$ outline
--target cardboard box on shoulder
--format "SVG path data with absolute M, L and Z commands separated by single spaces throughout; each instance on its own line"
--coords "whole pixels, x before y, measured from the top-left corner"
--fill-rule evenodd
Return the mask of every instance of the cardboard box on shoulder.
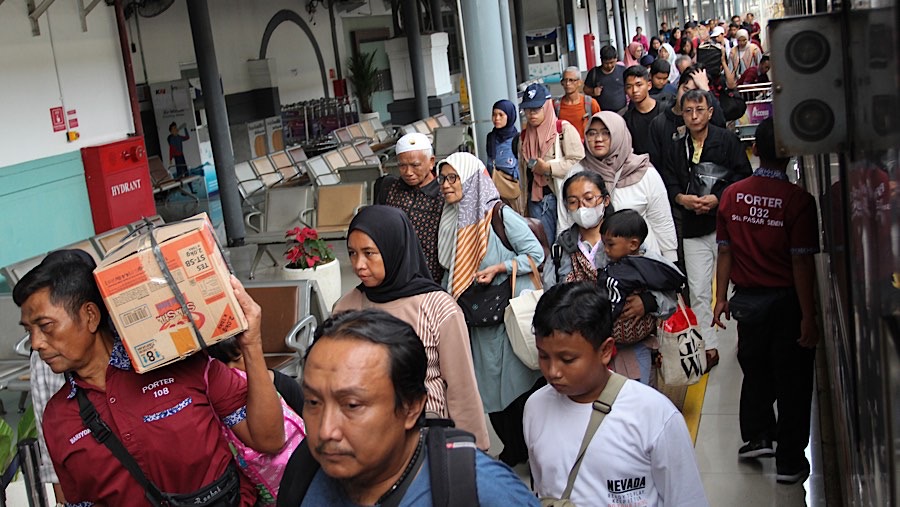
M 99 264 L 94 274 L 113 322 L 126 349 L 136 372 L 143 373 L 184 358 L 200 350 L 201 345 L 189 320 L 168 284 L 152 248 L 150 234 L 156 239 L 168 269 L 181 292 L 204 342 L 209 346 L 247 330 L 248 323 L 235 297 L 229 280 L 230 272 L 214 235 L 215 232 L 205 212 L 185 220 L 153 228 L 124 243 Z

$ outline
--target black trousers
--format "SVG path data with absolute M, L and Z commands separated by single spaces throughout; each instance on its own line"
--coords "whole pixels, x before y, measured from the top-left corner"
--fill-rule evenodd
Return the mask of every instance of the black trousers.
M 530 395 L 548 383 L 542 376 L 530 389 L 521 395 L 502 411 L 489 413 L 491 424 L 504 446 L 500 456 L 502 461 L 512 465 L 526 461 L 528 457 L 527 447 L 524 438 L 523 422 L 524 408 L 526 402 Z
M 740 430 L 744 441 L 764 438 L 777 441 L 776 458 L 779 468 L 797 469 L 806 462 L 804 451 L 809 441 L 815 349 L 801 347 L 797 342 L 800 335 L 801 311 L 796 292 L 790 291 L 768 308 L 764 318 L 753 324 L 738 322 L 738 359 L 744 375 L 740 403 Z M 751 293 L 761 295 L 768 289 L 751 289 Z M 777 402 L 777 421 L 773 406 Z M 748 289 L 735 289 L 742 292 Z

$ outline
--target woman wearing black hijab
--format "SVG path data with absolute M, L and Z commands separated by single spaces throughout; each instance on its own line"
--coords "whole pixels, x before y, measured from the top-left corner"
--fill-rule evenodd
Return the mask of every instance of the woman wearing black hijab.
M 410 222 L 402 209 L 377 205 L 362 208 L 350 224 L 347 244 L 351 267 L 362 283 L 341 298 L 334 307 L 334 313 L 369 308 L 380 309 L 410 324 L 423 342 L 427 356 L 426 385 L 428 392 L 426 411 L 429 417 L 452 418 L 458 427 L 474 434 L 479 448 L 488 449 L 489 441 L 482 405 L 475 377 L 467 327 L 461 311 L 453 298 L 432 280 L 421 247 Z

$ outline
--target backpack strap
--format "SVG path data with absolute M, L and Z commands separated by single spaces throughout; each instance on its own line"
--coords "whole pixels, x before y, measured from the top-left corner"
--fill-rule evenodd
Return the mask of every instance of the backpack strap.
M 515 252 L 509 240 L 505 230 L 505 227 L 502 216 L 502 209 L 506 206 L 502 201 L 498 201 L 494 206 L 492 210 L 491 222 L 491 226 L 495 233 L 499 238 L 503 246 L 510 251 Z
M 557 134 L 562 135 L 563 127 L 563 120 L 557 118 L 556 123 L 556 128 Z
M 592 115 L 592 103 L 593 99 L 590 96 L 583 94 L 583 99 L 585 111 L 584 119 L 589 119 Z
M 436 507 L 479 506 L 476 485 L 476 477 L 475 462 L 477 449 L 474 434 L 458 429 L 438 426 L 428 427 L 426 439 L 428 450 L 431 486 L 432 504 Z
M 555 270 L 554 272 L 558 274 L 561 266 L 561 259 L 563 254 L 563 250 L 562 246 L 557 242 L 551 245 L 551 257 Z
M 308 446 L 308 440 L 304 439 L 292 454 L 285 468 L 279 488 L 279 492 L 276 503 L 277 507 L 296 507 L 301 504 L 315 476 L 320 468 L 320 464 L 312 456 Z

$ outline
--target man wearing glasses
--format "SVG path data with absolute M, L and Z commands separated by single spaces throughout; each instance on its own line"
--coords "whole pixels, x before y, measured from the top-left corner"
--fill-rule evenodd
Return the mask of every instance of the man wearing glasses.
M 565 69 L 561 81 L 565 94 L 559 101 L 557 108 L 557 116 L 561 119 L 567 121 L 578 129 L 583 142 L 587 123 L 592 116 L 601 110 L 600 106 L 596 100 L 582 93 L 582 86 L 581 73 L 578 67 L 572 66 Z
M 705 344 L 709 369 L 718 363 L 718 338 L 712 324 L 712 280 L 718 252 L 716 241 L 716 214 L 722 193 L 728 185 L 751 175 L 752 169 L 747 155 L 735 133 L 710 124 L 714 111 L 712 94 L 706 90 L 694 89 L 684 92 L 680 99 L 681 115 L 688 134 L 668 145 L 667 163 L 660 171 L 673 206 L 681 209 L 681 236 L 683 240 L 684 258 L 692 308 L 695 313 Z

